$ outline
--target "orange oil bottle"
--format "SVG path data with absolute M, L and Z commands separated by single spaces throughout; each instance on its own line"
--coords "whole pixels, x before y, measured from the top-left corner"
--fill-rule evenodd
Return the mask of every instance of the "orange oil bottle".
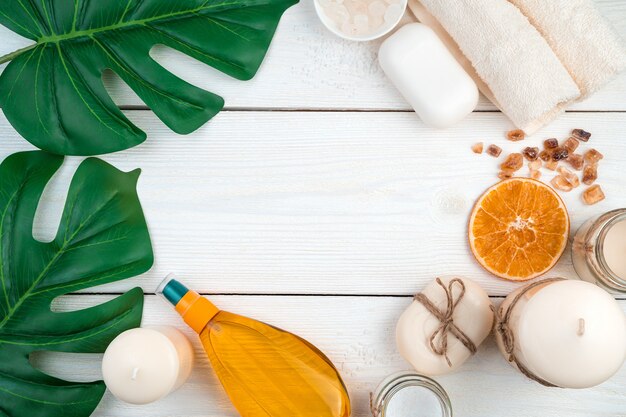
M 199 336 L 213 368 L 236 409 L 244 417 L 348 417 L 350 413 L 350 401 L 344 384 L 337 370 L 327 357 L 313 345 L 298 336 L 256 320 L 220 310 L 208 300 L 170 276 L 161 283 L 157 292 L 172 304 L 185 321 Z

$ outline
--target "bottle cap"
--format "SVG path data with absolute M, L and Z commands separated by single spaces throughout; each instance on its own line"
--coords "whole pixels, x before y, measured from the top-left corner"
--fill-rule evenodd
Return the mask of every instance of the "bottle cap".
M 177 280 L 175 278 L 174 274 L 170 274 L 161 282 L 156 291 L 157 294 L 173 305 L 176 306 L 189 290 L 189 289 Z
M 208 300 L 195 291 L 189 289 L 175 278 L 174 274 L 170 274 L 160 283 L 155 292 L 168 303 L 174 306 L 176 311 L 180 314 L 185 322 L 196 332 L 200 333 L 208 323 L 220 310 Z

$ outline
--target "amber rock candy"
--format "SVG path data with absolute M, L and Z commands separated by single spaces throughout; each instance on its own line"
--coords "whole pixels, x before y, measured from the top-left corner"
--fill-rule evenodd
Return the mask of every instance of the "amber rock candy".
M 582 129 L 574 129 L 572 132 L 572 136 L 579 140 L 586 142 L 590 139 L 591 135 L 592 134 Z
M 530 161 L 533 161 L 537 159 L 539 154 L 539 149 L 536 147 L 526 147 L 522 152 L 525 158 Z
M 559 164 L 559 161 L 551 160 L 550 160 L 546 162 L 544 166 L 548 169 L 554 171 L 556 170 Z
M 558 147 L 558 142 L 556 138 L 551 138 L 544 141 L 544 148 L 547 149 L 553 149 Z
M 603 159 L 603 155 L 598 151 L 597 150 L 592 148 L 593 149 L 589 149 L 584 155 L 584 158 L 585 162 L 592 163 L 596 163 L 602 159 Z
M 550 160 L 551 158 L 550 152 L 546 151 L 548 150 L 543 150 L 539 153 L 539 157 L 542 161 L 546 162 Z
M 502 149 L 496 145 L 490 144 L 486 151 L 486 153 L 489 155 L 493 157 L 499 157 L 502 151 Z
M 542 166 L 542 161 L 540 160 L 533 160 L 535 161 L 530 161 L 528 164 L 528 166 L 531 171 L 535 170 L 539 170 Z
M 583 193 L 583 200 L 587 205 L 592 205 L 605 199 L 605 195 L 600 186 L 596 184 L 586 189 Z
M 483 146 L 483 142 L 478 142 L 478 143 L 473 144 L 471 148 L 474 153 L 478 154 L 482 154 L 484 145 Z
M 558 147 L 553 150 L 551 155 L 552 159 L 556 161 L 560 161 L 565 159 L 569 157 L 569 153 L 566 148 Z
M 503 170 L 499 172 L 498 177 L 499 178 L 502 180 L 504 180 L 509 179 L 513 177 L 514 171 L 507 170 Z
M 514 130 L 512 130 L 508 132 L 507 133 L 507 139 L 511 141 L 520 141 L 524 139 L 525 138 L 525 134 L 522 130 L 518 129 Z
M 506 160 L 499 166 L 503 170 L 509 170 L 514 172 L 520 169 L 523 165 L 523 158 L 522 154 L 518 153 L 512 153 L 507 156 Z
M 573 153 L 578 147 L 580 143 L 576 138 L 572 137 L 571 137 L 567 139 L 566 139 L 563 144 L 562 146 L 566 149 L 571 153 Z
M 551 184 L 552 184 L 554 188 L 560 191 L 567 192 L 572 191 L 573 187 L 563 176 L 559 175 L 557 175 L 551 180 Z
M 559 174 L 573 187 L 571 188 L 576 188 L 580 185 L 580 181 L 577 175 L 561 165 L 558 169 Z
M 572 168 L 578 171 L 582 170 L 583 168 L 584 163 L 584 159 L 582 155 L 578 154 L 570 154 L 566 161 L 572 166 Z
M 587 185 L 589 185 L 593 184 L 596 180 L 598 176 L 597 169 L 597 165 L 595 164 L 587 164 L 584 168 L 582 176 L 582 182 Z
M 541 177 L 541 172 L 538 170 L 530 170 L 530 178 L 537 180 L 539 180 Z

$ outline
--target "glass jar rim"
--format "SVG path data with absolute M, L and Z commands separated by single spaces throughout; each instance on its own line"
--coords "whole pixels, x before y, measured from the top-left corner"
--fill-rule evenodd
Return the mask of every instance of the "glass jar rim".
M 606 277 L 609 282 L 604 284 L 614 289 L 623 291 L 626 287 L 626 279 L 619 277 L 609 266 L 604 253 L 604 242 L 609 230 L 617 223 L 624 221 L 626 221 L 626 209 L 617 209 L 606 213 L 606 215 L 614 213 L 614 215 L 607 220 L 600 228 L 598 232 L 598 236 L 595 248 L 596 257 L 600 266 L 608 277 Z
M 379 385 L 374 393 L 370 394 L 370 406 L 371 412 L 374 417 L 384 417 L 387 407 L 393 396 L 405 388 L 412 387 L 420 387 L 428 389 L 438 400 L 441 405 L 441 417 L 452 417 L 453 413 L 450 399 L 448 395 L 441 385 L 429 377 L 408 371 L 402 371 L 391 375 L 384 379 Z

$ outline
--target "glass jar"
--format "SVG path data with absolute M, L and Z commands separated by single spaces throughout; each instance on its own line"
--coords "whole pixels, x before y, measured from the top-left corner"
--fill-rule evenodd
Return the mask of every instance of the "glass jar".
M 610 229 L 617 224 L 626 220 L 626 209 L 617 209 L 593 218 L 584 223 L 577 232 L 574 238 L 572 249 L 572 259 L 575 270 L 581 279 L 590 282 L 595 283 L 607 289 L 626 293 L 626 277 L 621 277 L 612 271 L 607 262 L 605 242 L 606 237 Z
M 442 386 L 432 379 L 412 372 L 400 372 L 389 376 L 383 380 L 374 393 L 370 394 L 370 409 L 374 417 L 453 417 L 451 401 Z M 428 409 L 422 409 L 416 406 L 425 393 L 433 396 L 424 401 L 424 406 Z M 393 404 L 394 400 L 403 401 L 403 404 Z M 435 410 L 433 403 L 438 405 Z M 414 390 L 421 388 L 420 392 Z

